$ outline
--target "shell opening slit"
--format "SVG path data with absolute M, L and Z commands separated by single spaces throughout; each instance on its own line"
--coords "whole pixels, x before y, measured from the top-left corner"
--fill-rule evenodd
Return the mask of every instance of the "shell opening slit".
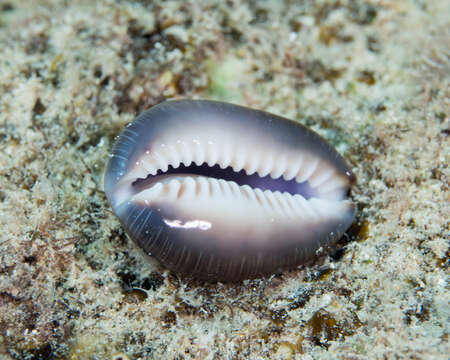
M 356 178 L 341 156 L 317 134 L 297 123 L 265 112 L 219 102 L 200 100 L 166 101 L 143 113 L 123 131 L 115 145 L 105 176 L 105 191 L 114 211 L 131 238 L 149 254 L 156 257 L 162 264 L 173 270 L 205 279 L 220 280 L 237 280 L 257 277 L 299 265 L 312 257 L 320 247 L 331 244 L 341 237 L 354 220 L 355 206 L 346 198 Z

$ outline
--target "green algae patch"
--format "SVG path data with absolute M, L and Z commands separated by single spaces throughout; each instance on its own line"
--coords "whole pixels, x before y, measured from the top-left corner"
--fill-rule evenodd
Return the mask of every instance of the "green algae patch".
M 212 98 L 219 100 L 239 103 L 242 102 L 242 96 L 241 91 L 239 88 L 239 83 L 245 78 L 246 66 L 245 62 L 237 57 L 233 56 L 230 56 L 221 61 L 217 60 L 211 60 L 206 63 L 206 65 L 209 81 L 209 92 Z

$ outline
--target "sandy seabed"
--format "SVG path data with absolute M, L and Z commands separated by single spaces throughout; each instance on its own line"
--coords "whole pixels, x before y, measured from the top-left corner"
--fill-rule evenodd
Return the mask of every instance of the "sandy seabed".
M 449 201 L 448 180 L 449 146 L 450 2 L 438 0 L 306 1 L 124 1 L 1 0 L 0 13 L 0 359 L 447 359 L 449 352 Z M 236 284 L 204 283 L 168 272 L 129 241 L 106 201 L 103 191 L 103 171 L 115 137 L 139 112 L 166 99 L 180 97 L 219 99 L 262 109 L 298 120 L 321 134 L 349 160 L 359 180 L 351 196 L 358 205 L 358 222 L 332 252 L 297 270 Z

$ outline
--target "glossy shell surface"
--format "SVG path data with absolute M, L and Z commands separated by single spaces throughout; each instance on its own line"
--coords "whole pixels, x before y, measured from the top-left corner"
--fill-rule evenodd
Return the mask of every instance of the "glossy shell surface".
M 313 257 L 319 248 L 334 243 L 354 221 L 355 207 L 346 197 L 356 178 L 342 157 L 320 136 L 296 122 L 265 112 L 225 103 L 200 100 L 179 100 L 164 102 L 144 112 L 124 130 L 115 144 L 105 175 L 105 192 L 112 207 L 129 236 L 150 255 L 172 270 L 204 279 L 230 281 L 257 277 L 294 267 Z

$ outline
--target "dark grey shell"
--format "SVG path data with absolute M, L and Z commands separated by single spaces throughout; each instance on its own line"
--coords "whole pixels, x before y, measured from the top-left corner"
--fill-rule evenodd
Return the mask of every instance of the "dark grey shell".
M 258 277 L 296 266 L 313 257 L 319 248 L 331 244 L 341 237 L 354 220 L 355 207 L 346 197 L 355 180 L 353 173 L 340 155 L 319 135 L 297 123 L 265 112 L 225 103 L 199 100 L 181 100 L 164 102 L 144 112 L 124 130 L 117 140 L 105 174 L 105 191 L 108 199 L 129 236 L 150 255 L 172 270 L 205 279 L 230 281 Z

